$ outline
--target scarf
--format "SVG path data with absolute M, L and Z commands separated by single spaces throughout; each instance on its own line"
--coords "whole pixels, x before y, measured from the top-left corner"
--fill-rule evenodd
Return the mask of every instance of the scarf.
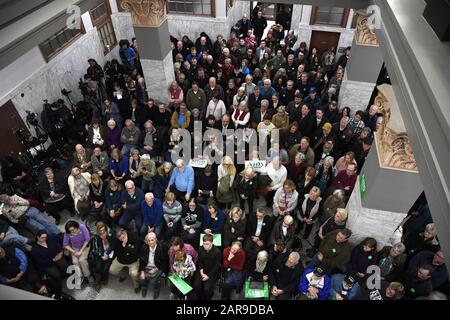
M 293 194 L 293 192 L 283 192 L 280 197 L 279 204 L 280 205 L 278 205 L 281 210 L 283 210 L 287 209 L 288 205 L 289 204 Z
M 75 193 L 77 193 L 80 197 L 84 197 L 88 195 L 89 191 L 89 184 L 83 176 L 82 175 L 80 179 L 75 179 L 74 186 Z
M 259 264 L 257 260 L 256 262 L 255 271 L 259 273 L 263 273 L 265 268 L 266 268 L 267 262 L 267 261 L 262 264 Z

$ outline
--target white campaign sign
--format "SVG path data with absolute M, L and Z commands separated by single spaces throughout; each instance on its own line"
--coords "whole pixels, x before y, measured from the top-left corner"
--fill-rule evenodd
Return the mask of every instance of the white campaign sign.
M 205 159 L 196 159 L 198 160 L 191 159 L 189 163 L 190 166 L 194 168 L 205 168 L 207 165 L 207 160 Z
M 266 167 L 266 161 L 264 160 L 253 160 L 249 161 L 245 161 L 245 168 L 251 168 L 256 172 L 263 172 L 265 167 Z

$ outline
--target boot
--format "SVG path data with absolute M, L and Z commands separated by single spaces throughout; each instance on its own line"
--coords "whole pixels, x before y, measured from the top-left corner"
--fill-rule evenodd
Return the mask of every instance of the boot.
M 142 291 L 141 293 L 143 298 L 145 298 L 147 295 L 148 288 L 146 287 L 144 288 L 143 286 Z
M 153 299 L 156 300 L 159 298 L 161 286 L 161 282 L 159 281 L 158 281 L 154 288 Z

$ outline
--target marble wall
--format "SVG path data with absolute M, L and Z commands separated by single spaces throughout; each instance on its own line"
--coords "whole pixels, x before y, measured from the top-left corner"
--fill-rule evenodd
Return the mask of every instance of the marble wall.
M 62 97 L 61 92 L 63 88 L 72 91 L 71 95 L 72 101 L 76 102 L 82 99 L 78 86 L 79 79 L 84 76 L 88 67 L 87 60 L 92 57 L 102 66 L 111 59 L 119 59 L 119 50 L 118 46 L 105 56 L 96 28 L 88 28 L 84 34 L 47 63 L 43 58 L 37 46 L 4 69 L 0 70 L 0 106 L 11 99 L 20 115 L 25 119 L 27 110 L 39 113 L 42 112 L 43 100 L 48 99 L 51 103 Z M 127 13 L 113 13 L 112 20 L 118 42 L 122 38 L 131 39 L 135 35 L 131 20 L 131 15 Z M 17 70 L 23 71 L 19 74 Z
M 112 23 L 116 33 L 117 42 L 123 39 L 128 39 L 130 42 L 135 35 L 131 14 L 127 12 L 116 12 L 118 13 L 113 13 L 111 16 Z
M 352 196 L 351 196 L 347 206 L 348 214 L 347 227 L 354 233 L 350 239 L 351 245 L 358 245 L 365 237 L 372 237 L 376 239 L 378 243 L 378 249 L 380 249 L 384 246 L 389 244 L 389 239 L 392 235 L 394 231 L 406 215 L 406 213 L 401 213 L 378 210 L 362 207 L 359 183 L 359 179 L 358 177 Z
M 250 1 L 235 1 L 233 7 L 229 9 L 228 14 L 226 18 L 216 17 L 218 18 L 186 15 L 169 14 L 168 18 L 169 34 L 180 40 L 185 34 L 193 41 L 195 41 L 203 31 L 207 33 L 214 43 L 216 37 L 220 34 L 227 38 L 232 26 L 240 19 L 244 13 L 250 13 Z
M 148 95 L 151 98 L 167 103 L 167 94 L 168 88 L 171 82 L 174 81 L 174 73 L 172 59 L 172 55 L 170 51 L 169 54 L 165 57 L 163 61 L 159 60 L 153 60 L 143 59 L 141 60 L 142 66 L 144 73 L 144 77 L 146 81 Z
M 371 83 L 363 82 L 344 79 L 340 90 L 339 99 L 339 109 L 348 106 L 352 111 L 352 115 L 359 110 L 365 111 L 367 108 L 374 90 L 376 83 Z

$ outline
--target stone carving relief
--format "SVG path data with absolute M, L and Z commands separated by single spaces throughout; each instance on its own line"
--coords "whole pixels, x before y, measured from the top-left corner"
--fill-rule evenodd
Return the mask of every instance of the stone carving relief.
M 391 85 L 384 84 L 377 87 L 379 92 L 374 103 L 378 108 L 378 112 L 382 113 L 383 117 L 378 120 L 377 127 L 376 140 L 379 156 L 381 166 L 396 169 L 408 170 L 418 172 L 415 158 L 413 153 L 412 146 L 406 131 L 393 90 Z
M 358 45 L 379 46 L 378 40 L 376 35 L 374 29 L 373 25 L 369 23 L 369 16 L 364 10 L 359 10 L 355 12 L 357 24 L 356 22 L 356 41 Z
M 157 27 L 163 22 L 166 17 L 166 0 L 119 0 L 119 6 L 121 11 L 131 12 L 134 26 L 145 27 Z

